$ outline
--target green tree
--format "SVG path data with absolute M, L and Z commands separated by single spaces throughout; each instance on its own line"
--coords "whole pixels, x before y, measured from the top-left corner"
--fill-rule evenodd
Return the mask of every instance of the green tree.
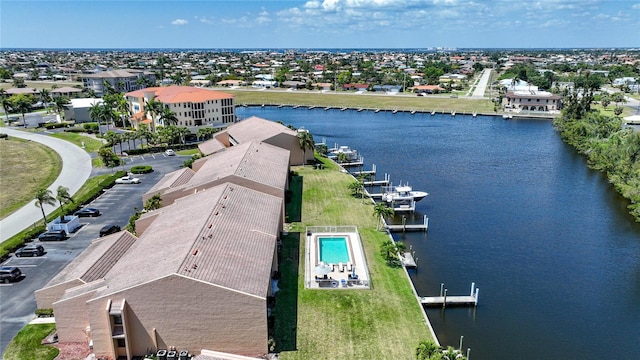
M 58 113 L 62 119 L 65 110 L 66 110 L 67 106 L 71 104 L 70 100 L 68 97 L 62 96 L 58 96 L 53 99 L 54 104 L 53 105 L 54 111 Z
M 120 160 L 111 149 L 110 147 L 104 146 L 98 150 L 98 155 L 102 161 L 105 166 L 109 168 L 112 168 L 117 166 L 120 165 Z
M 198 140 L 203 140 L 212 138 L 212 135 L 217 132 L 217 129 L 215 129 L 211 127 L 199 127 L 197 131 L 197 136 Z
M 151 132 L 156 132 L 156 124 L 157 118 L 163 111 L 163 105 L 161 101 L 160 101 L 153 98 L 145 102 L 144 110 L 145 108 L 145 116 L 150 114 L 151 118 Z
M 620 116 L 623 112 L 624 110 L 622 106 L 616 106 L 614 109 L 614 113 L 616 116 Z
M 301 131 L 299 132 L 298 133 L 298 138 L 300 147 L 303 151 L 303 167 L 306 163 L 306 152 L 308 149 L 313 151 L 315 144 L 312 134 L 308 131 Z
M 8 123 L 9 117 L 9 113 L 12 111 L 11 106 L 12 105 L 9 97 L 5 89 L 0 89 L 0 105 L 2 106 L 4 113 L 5 111 L 5 116 Z
M 41 188 L 36 191 L 35 196 L 35 201 L 34 205 L 40 208 L 42 213 L 44 223 L 46 226 L 47 221 L 44 209 L 44 205 L 49 205 L 53 206 L 56 204 L 56 200 L 53 196 L 51 191 L 47 189 Z
M 48 113 L 49 111 L 49 104 L 51 101 L 52 100 L 50 91 L 44 88 L 40 90 L 40 98 L 43 103 L 43 104 L 47 110 Z
M 35 104 L 36 100 L 34 96 L 30 94 L 17 94 L 11 96 L 10 100 L 11 104 L 10 107 L 14 110 L 18 112 L 22 115 L 23 123 L 23 127 L 26 127 L 26 123 L 25 114 L 32 110 L 32 105 Z
M 58 186 L 57 190 L 56 191 L 56 198 L 60 205 L 61 214 L 60 215 L 60 222 L 64 222 L 64 214 L 65 216 L 63 205 L 68 203 L 72 203 L 74 201 L 73 200 L 68 188 L 63 186 Z
M 430 360 L 432 356 L 439 352 L 440 352 L 441 348 L 432 341 L 428 340 L 424 340 L 419 343 L 416 349 L 416 360 Z
M 178 124 L 178 119 L 176 113 L 172 111 L 167 107 L 163 107 L 162 111 L 159 113 L 160 119 L 164 126 L 174 126 Z
M 377 217 L 378 219 L 376 230 L 380 230 L 380 226 L 383 218 L 386 218 L 394 215 L 394 210 L 390 207 L 389 207 L 383 202 L 379 202 L 375 204 L 373 211 L 373 215 Z

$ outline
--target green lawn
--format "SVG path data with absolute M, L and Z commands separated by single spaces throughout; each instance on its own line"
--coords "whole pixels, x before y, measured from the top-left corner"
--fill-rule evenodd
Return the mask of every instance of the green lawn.
M 234 94 L 236 104 L 263 104 L 267 105 L 274 104 L 295 104 L 307 106 L 328 107 L 326 106 L 370 109 L 420 111 L 443 111 L 448 113 L 454 110 L 458 113 L 471 113 L 475 112 L 488 114 L 493 113 L 493 103 L 487 99 L 472 99 L 461 96 L 457 98 L 451 98 L 447 95 L 430 95 L 426 97 L 420 97 L 408 94 L 388 95 L 381 95 L 365 94 L 357 95 L 352 92 L 322 93 L 303 90 L 295 91 L 272 91 L 268 90 L 262 91 L 220 89 L 221 91 Z
M 423 316 L 403 269 L 388 267 L 379 252 L 380 244 L 389 239 L 385 232 L 376 231 L 376 219 L 373 215 L 373 206 L 371 201 L 352 196 L 347 187 L 354 179 L 349 175 L 339 172 L 337 166 L 326 159 L 326 170 L 314 170 L 312 166 L 294 168 L 302 177 L 292 180 L 293 204 L 296 198 L 296 188 L 302 188 L 302 221 L 291 225 L 291 234 L 283 240 L 283 251 L 280 263 L 282 272 L 281 290 L 277 294 L 275 318 L 275 346 L 282 359 L 412 359 L 419 341 L 431 338 Z M 371 290 L 309 290 L 304 288 L 304 227 L 321 225 L 356 225 L 362 240 L 372 284 Z M 289 216 L 296 211 L 288 207 Z
M 2 171 L 0 178 L 0 218 L 4 218 L 21 207 L 33 200 L 33 195 L 38 188 L 46 188 L 55 181 L 62 168 L 62 160 L 59 155 L 49 148 L 41 144 L 12 137 L 5 140 L 0 140 L 0 167 Z
M 65 140 L 74 144 L 78 146 L 78 147 L 82 147 L 83 141 L 85 145 L 85 149 L 88 153 L 97 152 L 103 144 L 100 140 L 96 140 L 95 138 L 87 136 L 86 134 L 75 133 L 63 132 L 51 134 L 50 136 Z
M 56 347 L 49 345 L 42 345 L 41 341 L 55 330 L 55 324 L 32 324 L 24 327 L 7 347 L 3 357 L 4 360 L 54 360 L 58 355 L 59 351 Z

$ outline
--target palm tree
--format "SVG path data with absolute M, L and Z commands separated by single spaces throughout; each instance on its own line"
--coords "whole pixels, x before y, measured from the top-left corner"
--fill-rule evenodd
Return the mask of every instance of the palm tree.
M 379 202 L 374 206 L 373 215 L 378 217 L 377 228 L 375 229 L 380 230 L 380 225 L 383 218 L 389 217 L 394 215 L 394 210 L 390 207 L 389 207 L 383 202 Z
M 64 222 L 64 212 L 63 205 L 67 203 L 73 202 L 72 198 L 67 187 L 62 186 L 58 186 L 57 190 L 56 191 L 56 198 L 58 201 L 60 205 L 61 214 L 60 215 L 60 222 Z
M 51 191 L 47 189 L 38 189 L 35 194 L 35 201 L 34 206 L 40 207 L 45 225 L 46 225 L 47 221 L 44 209 L 44 204 L 52 206 L 56 204 L 56 200 L 53 196 Z
M 416 360 L 429 360 L 436 352 L 440 350 L 440 347 L 436 345 L 433 341 L 425 340 L 421 341 L 416 349 Z
M 49 90 L 45 89 L 41 89 L 40 92 L 40 97 L 43 104 L 46 108 L 47 109 L 47 113 L 49 113 L 49 103 L 51 100 L 51 95 Z
M 168 108 L 169 107 L 164 107 L 160 113 L 160 119 L 162 122 L 164 126 L 169 126 L 173 125 L 174 126 L 178 124 L 178 119 L 175 113 Z
M 89 110 L 89 114 L 92 120 L 96 120 L 98 122 L 99 134 L 102 135 L 101 127 L 101 123 L 103 119 L 105 119 L 106 115 L 105 114 L 105 109 L 102 103 L 98 102 L 96 102 L 91 105 Z
M 208 139 L 218 130 L 211 127 L 202 127 L 197 130 L 197 136 L 198 140 Z
M 70 106 L 70 100 L 68 97 L 62 96 L 58 96 L 53 99 L 54 105 L 53 103 L 54 111 L 57 112 L 60 116 L 62 119 L 63 114 L 66 109 L 69 104 Z
M 5 89 L 0 89 L 0 104 L 4 110 L 7 122 L 8 122 L 9 118 L 8 115 L 11 110 L 11 102 L 7 93 Z
M 315 146 L 315 143 L 312 134 L 308 131 L 299 131 L 298 134 L 299 143 L 300 147 L 303 151 L 303 167 L 306 163 L 306 150 L 308 149 L 313 150 Z
M 26 123 L 25 116 L 26 113 L 32 111 L 32 106 L 36 101 L 34 96 L 30 94 L 15 94 L 17 95 L 12 95 L 10 99 L 11 103 L 11 108 L 21 113 L 23 121 L 23 126 L 26 127 Z
M 186 136 L 191 134 L 191 131 L 186 127 L 178 127 L 176 131 L 176 133 L 180 139 L 181 143 L 184 144 L 186 143 Z
M 152 98 L 146 102 L 144 107 L 145 111 L 145 117 L 148 113 L 151 117 L 151 132 L 155 132 L 156 128 L 155 124 L 157 119 L 155 118 L 163 112 L 163 105 L 161 101 Z

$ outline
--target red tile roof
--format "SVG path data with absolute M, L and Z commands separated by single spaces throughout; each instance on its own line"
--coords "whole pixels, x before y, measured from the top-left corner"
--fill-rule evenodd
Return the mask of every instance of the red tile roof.
M 124 94 L 128 97 L 135 97 L 142 98 L 145 92 L 154 92 L 156 99 L 166 104 L 175 103 L 194 103 L 203 102 L 209 100 L 232 99 L 234 95 L 218 91 L 188 86 L 170 86 L 166 87 L 152 87 L 134 91 Z

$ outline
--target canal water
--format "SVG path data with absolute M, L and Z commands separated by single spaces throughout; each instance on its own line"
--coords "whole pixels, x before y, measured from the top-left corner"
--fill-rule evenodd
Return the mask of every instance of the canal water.
M 395 238 L 411 246 L 418 260 L 418 270 L 409 272 L 420 296 L 438 296 L 442 282 L 450 295 L 468 294 L 472 281 L 479 287 L 479 307 L 473 308 L 428 309 L 427 313 L 441 344 L 458 347 L 463 336 L 463 352 L 470 348 L 470 359 L 640 359 L 640 227 L 627 212 L 626 202 L 617 195 L 602 175 L 586 167 L 584 158 L 562 142 L 549 120 L 504 120 L 500 117 L 480 116 L 476 117 L 363 111 L 248 107 L 236 109 L 239 117 L 256 116 L 308 129 L 318 143 L 324 138 L 328 144 L 347 145 L 363 154 L 366 170 L 376 163 L 379 180 L 388 172 L 393 183 L 407 182 L 416 190 L 427 191 L 430 195 L 417 204 L 416 214 L 408 220 L 419 222 L 425 213 L 429 218 L 429 233 L 395 234 Z

